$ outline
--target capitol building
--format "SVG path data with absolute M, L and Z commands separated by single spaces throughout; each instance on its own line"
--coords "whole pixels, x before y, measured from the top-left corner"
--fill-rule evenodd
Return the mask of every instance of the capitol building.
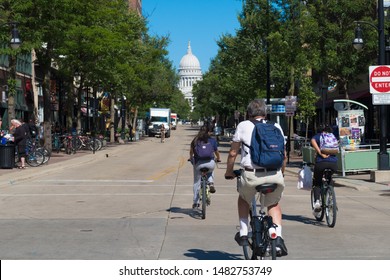
M 200 64 L 198 58 L 194 55 L 192 53 L 190 42 L 188 42 L 187 52 L 182 58 L 180 62 L 179 69 L 179 75 L 180 79 L 179 84 L 179 88 L 183 94 L 185 98 L 189 103 L 191 107 L 191 110 L 193 110 L 193 105 L 194 105 L 192 92 L 193 84 L 197 82 L 198 80 L 202 80 L 202 74 Z

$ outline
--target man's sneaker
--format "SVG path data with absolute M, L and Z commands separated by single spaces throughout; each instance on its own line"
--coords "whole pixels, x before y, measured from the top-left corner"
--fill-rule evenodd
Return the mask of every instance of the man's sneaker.
M 319 201 L 320 200 L 316 200 L 316 201 L 314 205 L 314 212 L 320 212 L 321 210 L 321 205 Z
M 278 236 L 275 241 L 276 243 L 276 248 L 277 256 L 279 257 L 288 255 L 287 249 L 285 245 L 284 241 L 282 237 Z
M 214 188 L 214 183 L 211 182 L 209 183 L 210 193 L 215 193 L 216 191 L 215 186 Z
M 195 209 L 199 207 L 200 205 L 198 203 L 194 203 L 192 206 L 192 209 Z
M 241 233 L 237 232 L 234 238 L 236 242 L 237 242 L 239 246 L 247 246 L 248 244 L 248 237 L 246 236 L 240 236 L 240 234 Z

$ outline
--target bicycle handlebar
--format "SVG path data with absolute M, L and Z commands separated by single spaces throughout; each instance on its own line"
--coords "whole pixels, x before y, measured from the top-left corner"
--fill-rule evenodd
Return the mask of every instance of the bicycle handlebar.
M 234 177 L 232 176 L 225 176 L 225 180 L 226 179 L 230 180 L 238 177 L 241 175 L 241 170 L 234 170 L 233 172 L 235 176 Z

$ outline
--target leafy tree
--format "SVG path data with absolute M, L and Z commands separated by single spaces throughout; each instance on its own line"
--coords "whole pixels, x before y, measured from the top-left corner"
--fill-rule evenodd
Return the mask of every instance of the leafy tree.
M 298 111 L 296 115 L 296 119 L 304 123 L 305 123 L 306 127 L 305 132 L 306 130 L 305 141 L 308 137 L 308 133 L 310 120 L 316 115 L 316 107 L 315 105 L 319 98 L 319 97 L 314 91 L 311 77 L 306 76 L 301 79 L 300 83 L 300 87 L 298 104 Z
M 87 87 L 112 92 L 113 96 L 127 96 L 127 106 L 136 107 L 146 103 L 156 99 L 156 93 L 159 100 L 171 100 L 163 96 L 171 96 L 175 87 L 176 79 L 173 69 L 165 57 L 167 53 L 165 49 L 167 38 L 154 38 L 147 35 L 146 22 L 136 14 L 128 11 L 127 2 L 120 0 L 107 1 L 99 0 L 15 0 L 17 4 L 15 10 L 21 20 L 21 32 L 24 36 L 24 45 L 35 49 L 37 56 L 37 61 L 45 76 L 43 83 L 45 140 L 45 145 L 50 146 L 51 126 L 50 90 L 49 88 L 50 80 L 54 75 L 61 76 L 67 83 L 69 108 L 73 108 L 72 101 L 77 100 L 79 107 L 77 111 L 79 120 L 82 91 Z M 72 87 L 74 75 L 78 77 L 77 94 L 74 95 Z M 70 125 L 72 116 L 70 109 L 68 115 Z M 53 72 L 52 63 L 56 64 L 58 68 Z
M 368 65 L 372 63 L 372 58 L 375 57 L 376 50 L 377 35 L 375 29 L 367 30 L 365 41 L 367 42 L 367 51 L 359 53 L 354 51 L 351 45 L 354 35 L 354 30 L 356 25 L 354 21 L 361 20 L 373 22 L 375 16 L 376 6 L 376 2 L 363 0 L 343 1 L 343 4 L 336 0 L 328 0 L 316 1 L 306 1 L 304 20 L 305 41 L 307 48 L 312 54 L 312 67 L 318 75 L 317 78 L 322 84 L 327 85 L 329 78 L 337 83 L 339 90 L 344 93 L 346 98 L 349 98 L 349 89 L 361 81 L 358 73 L 367 73 Z

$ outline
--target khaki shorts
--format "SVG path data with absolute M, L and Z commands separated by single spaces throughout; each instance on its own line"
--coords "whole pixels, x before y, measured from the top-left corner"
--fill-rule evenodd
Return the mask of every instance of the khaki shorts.
M 255 188 L 257 186 L 266 183 L 275 183 L 279 186 L 272 192 L 265 195 L 264 203 L 263 207 L 267 207 L 276 204 L 280 201 L 284 188 L 284 178 L 281 170 L 277 171 L 263 172 L 259 172 L 247 171 L 243 170 L 241 176 L 240 185 L 239 183 L 238 189 L 240 196 L 250 205 L 252 201 L 253 197 L 257 192 Z

